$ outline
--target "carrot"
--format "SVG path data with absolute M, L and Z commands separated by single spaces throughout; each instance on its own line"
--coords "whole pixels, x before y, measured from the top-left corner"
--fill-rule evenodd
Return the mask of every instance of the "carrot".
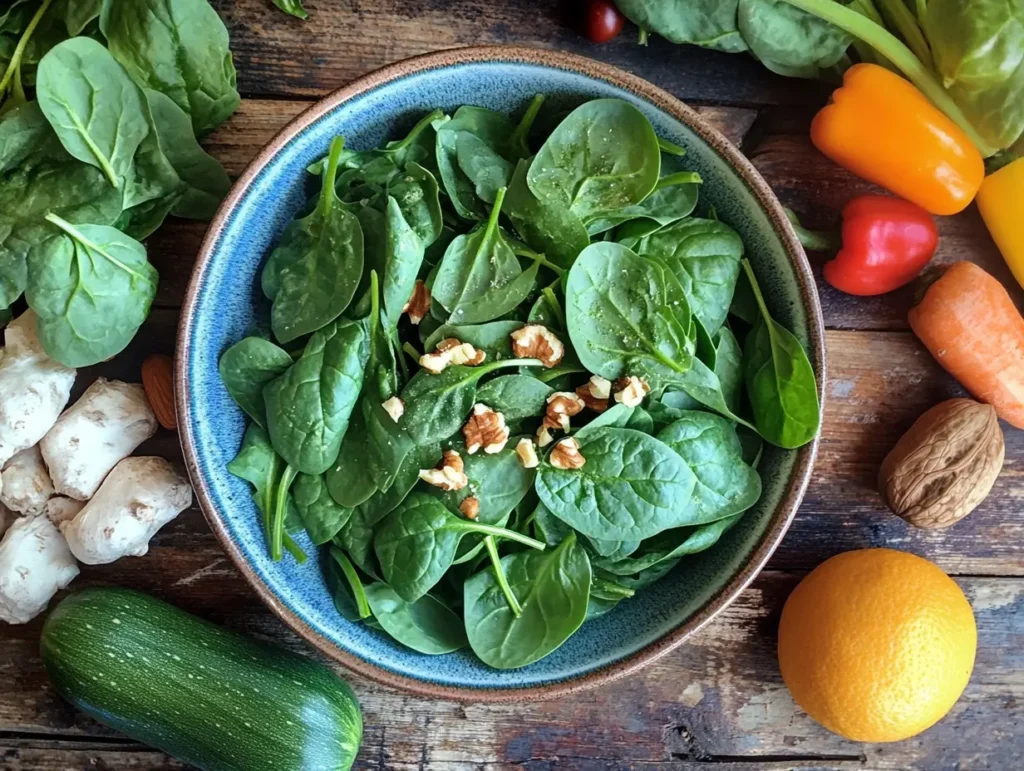
M 909 312 L 909 325 L 939 363 L 978 399 L 992 405 L 1000 417 L 1018 428 L 1024 428 L 1024 320 L 1001 283 L 981 268 L 971 262 L 957 262 L 929 287 L 920 303 Z

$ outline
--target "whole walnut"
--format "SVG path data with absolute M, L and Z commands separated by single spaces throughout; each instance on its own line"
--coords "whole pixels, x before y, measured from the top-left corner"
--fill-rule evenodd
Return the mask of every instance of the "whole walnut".
M 964 398 L 957 398 L 940 403 L 923 414 L 900 440 L 883 462 L 879 474 L 880 491 L 887 505 L 898 515 L 914 526 L 927 529 L 948 527 L 963 518 L 981 503 L 990 491 L 1002 468 L 1004 457 L 1004 439 L 994 407 Z

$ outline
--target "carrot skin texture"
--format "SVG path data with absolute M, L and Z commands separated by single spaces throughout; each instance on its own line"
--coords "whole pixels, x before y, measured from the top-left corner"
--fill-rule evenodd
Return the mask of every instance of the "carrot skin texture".
M 1004 286 L 980 267 L 970 262 L 960 262 L 953 265 L 928 289 L 920 303 L 909 311 L 909 325 L 939 363 L 976 398 L 993 406 L 1001 418 L 1018 428 L 1024 428 L 1024 321 Z

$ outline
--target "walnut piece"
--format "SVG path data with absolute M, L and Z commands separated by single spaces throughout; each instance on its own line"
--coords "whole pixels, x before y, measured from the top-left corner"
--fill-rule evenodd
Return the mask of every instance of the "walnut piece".
M 420 357 L 419 365 L 432 374 L 439 374 L 447 368 L 450 364 L 472 366 L 481 364 L 486 358 L 485 351 L 477 349 L 469 343 L 463 343 L 455 338 L 446 338 L 438 343 L 434 353 L 427 353 Z
M 555 446 L 550 454 L 549 461 L 553 467 L 560 469 L 577 469 L 582 467 L 585 463 L 585 459 L 579 451 L 579 442 L 574 438 L 568 437 L 559 441 Z
M 515 450 L 523 467 L 527 469 L 536 468 L 539 464 L 539 459 L 536 451 L 534 442 L 530 439 L 525 437 L 520 439 L 516 446 Z
M 409 300 L 402 308 L 403 313 L 408 313 L 411 323 L 415 325 L 419 325 L 429 311 L 431 303 L 431 294 L 423 280 L 417 280 L 412 294 Z
M 548 397 L 546 410 L 542 425 L 552 429 L 559 429 L 567 433 L 570 428 L 570 418 L 580 413 L 584 409 L 585 404 L 582 398 L 573 392 L 555 392 Z
M 460 454 L 453 450 L 446 450 L 439 465 L 432 469 L 424 469 L 419 471 L 419 478 L 428 483 L 445 491 L 454 491 L 463 489 L 468 483 L 468 478 L 464 471 L 464 464 Z
M 472 455 L 482 448 L 486 454 L 495 454 L 503 450 L 509 439 L 510 431 L 506 424 L 504 416 L 483 404 L 477 403 L 462 430 L 466 441 L 466 450 L 468 454 Z
M 593 375 L 587 383 L 577 388 L 576 393 L 583 401 L 586 407 L 596 412 L 603 412 L 607 410 L 611 393 L 611 381 L 598 375 Z
M 546 447 L 552 443 L 554 439 L 550 432 L 550 430 L 548 426 L 542 424 L 538 429 L 536 433 L 537 439 L 537 446 L 542 448 Z
M 393 396 L 382 403 L 382 407 L 397 424 L 404 414 L 405 408 L 404 402 L 398 396 Z
M 542 325 L 536 324 L 529 324 L 511 334 L 514 354 L 520 358 L 532 358 L 539 359 L 546 368 L 552 368 L 561 362 L 565 352 L 564 345 L 555 334 Z
M 892 511 L 912 525 L 926 530 L 948 527 L 966 516 L 986 498 L 1002 468 L 1005 450 L 1003 436 L 994 407 L 965 398 L 957 398 L 940 403 L 923 414 L 899 441 L 883 462 L 879 474 L 879 485 L 882 496 Z
M 479 514 L 480 504 L 479 499 L 473 496 L 468 496 L 460 503 L 459 508 L 460 512 L 467 518 L 471 520 L 476 520 Z
M 640 377 L 630 376 L 616 381 L 615 386 L 615 393 L 614 397 L 615 401 L 629 407 L 635 407 L 640 405 L 650 389 L 649 385 Z

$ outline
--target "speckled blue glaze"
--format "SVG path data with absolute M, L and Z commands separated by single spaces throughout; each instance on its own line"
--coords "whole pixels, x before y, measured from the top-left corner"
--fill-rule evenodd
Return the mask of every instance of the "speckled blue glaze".
M 321 636 L 348 652 L 393 673 L 440 685 L 475 688 L 519 688 L 571 679 L 629 656 L 681 624 L 741 570 L 766 528 L 794 466 L 795 454 L 768 449 L 760 467 L 765 482 L 762 500 L 714 549 L 686 560 L 672 574 L 603 617 L 590 622 L 550 657 L 518 671 L 496 671 L 482 665 L 469 651 L 435 658 L 410 651 L 381 633 L 346 621 L 336 612 L 315 557 L 301 566 L 289 557 L 277 564 L 269 559 L 260 522 L 246 483 L 230 475 L 225 468 L 239 448 L 246 421 L 222 385 L 216 365 L 222 352 L 257 326 L 266 326 L 270 307 L 258 288 L 260 267 L 280 234 L 316 187 L 304 168 L 325 154 L 332 137 L 343 133 L 349 146 L 362 150 L 403 134 L 419 117 L 438 106 L 450 111 L 465 103 L 518 114 L 536 92 L 551 95 L 542 114 L 552 117 L 594 97 L 618 97 L 632 102 L 648 116 L 659 135 L 687 148 L 687 164 L 703 176 L 701 209 L 713 204 L 719 217 L 739 231 L 768 296 L 773 313 L 807 343 L 810 328 L 789 256 L 751 191 L 725 160 L 685 125 L 626 90 L 587 75 L 532 64 L 491 62 L 462 64 L 409 75 L 351 99 L 305 129 L 269 162 L 230 211 L 197 284 L 184 370 L 198 470 L 208 486 L 212 506 L 232 540 L 273 595 Z M 317 551 L 304 534 L 298 541 L 311 556 Z

